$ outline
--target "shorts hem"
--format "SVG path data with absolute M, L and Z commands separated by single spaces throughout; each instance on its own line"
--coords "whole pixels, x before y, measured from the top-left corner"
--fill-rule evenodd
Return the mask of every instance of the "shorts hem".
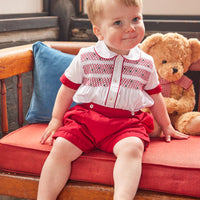
M 78 148 L 85 153 L 88 153 L 93 150 L 91 149 L 85 148 L 83 144 L 83 141 L 80 141 L 77 136 L 72 133 L 68 132 L 63 132 L 63 133 L 59 131 L 60 132 L 56 132 L 53 137 L 53 139 L 55 139 L 59 137 L 63 138 L 70 142 Z

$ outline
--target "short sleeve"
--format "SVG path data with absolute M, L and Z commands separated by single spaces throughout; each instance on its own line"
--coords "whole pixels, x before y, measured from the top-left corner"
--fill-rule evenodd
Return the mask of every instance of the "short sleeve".
M 146 91 L 154 90 L 156 87 L 157 89 L 160 84 L 159 83 L 158 76 L 155 66 L 153 59 L 152 57 L 152 69 L 150 74 L 149 77 L 148 81 L 144 88 L 145 92 Z M 158 91 L 160 91 L 159 89 Z
M 70 81 L 76 84 L 81 84 L 83 79 L 83 70 L 80 57 L 80 52 L 73 60 L 70 65 L 65 71 L 63 75 L 64 76 Z

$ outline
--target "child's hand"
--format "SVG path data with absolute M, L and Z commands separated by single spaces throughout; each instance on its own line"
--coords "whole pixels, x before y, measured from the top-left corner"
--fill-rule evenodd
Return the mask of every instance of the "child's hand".
M 187 135 L 182 133 L 175 130 L 172 126 L 173 125 L 169 125 L 168 127 L 163 130 L 165 137 L 167 142 L 170 142 L 171 141 L 171 137 L 178 139 L 187 139 L 190 137 Z
M 52 118 L 51 121 L 50 121 L 48 126 L 45 130 L 41 138 L 41 141 L 40 139 L 41 144 L 44 144 L 47 140 L 49 137 L 49 145 L 53 145 L 53 140 L 52 136 L 53 136 L 57 129 L 63 125 L 62 122 L 63 121 L 55 118 Z

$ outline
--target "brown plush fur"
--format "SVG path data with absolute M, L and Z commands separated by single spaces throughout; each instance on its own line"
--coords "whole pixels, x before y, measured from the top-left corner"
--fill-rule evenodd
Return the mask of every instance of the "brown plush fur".
M 192 112 L 195 104 L 195 95 L 193 85 L 192 85 L 187 89 L 185 89 L 179 85 L 175 84 L 174 82 L 179 80 L 183 75 L 184 73 L 188 71 L 190 65 L 200 59 L 200 42 L 196 39 L 188 39 L 181 35 L 177 33 L 168 33 L 164 35 L 159 33 L 150 36 L 145 39 L 142 43 L 140 47 L 142 50 L 153 57 L 158 75 L 160 80 L 161 78 L 166 80 L 170 82 L 170 93 L 169 97 L 164 97 L 165 103 L 170 117 L 173 125 L 179 131 L 188 134 L 196 135 L 200 135 L 200 112 Z M 153 135 L 159 135 L 160 129 L 157 124 Z M 173 70 L 176 69 L 176 72 Z

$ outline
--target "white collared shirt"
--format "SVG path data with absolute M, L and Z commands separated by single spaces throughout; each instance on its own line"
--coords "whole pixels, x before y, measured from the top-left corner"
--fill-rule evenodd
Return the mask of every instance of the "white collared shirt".
M 131 49 L 128 55 L 119 55 L 109 50 L 103 41 L 99 41 L 95 46 L 81 49 L 77 56 L 74 59 L 61 78 L 62 83 L 69 87 L 77 90 L 73 98 L 74 101 L 78 103 L 88 103 L 92 102 L 103 106 L 131 111 L 133 113 L 143 108 L 152 106 L 154 102 L 148 93 L 151 91 L 155 91 L 152 93 L 159 93 L 159 83 L 153 60 L 153 58 L 142 51 L 137 47 Z

